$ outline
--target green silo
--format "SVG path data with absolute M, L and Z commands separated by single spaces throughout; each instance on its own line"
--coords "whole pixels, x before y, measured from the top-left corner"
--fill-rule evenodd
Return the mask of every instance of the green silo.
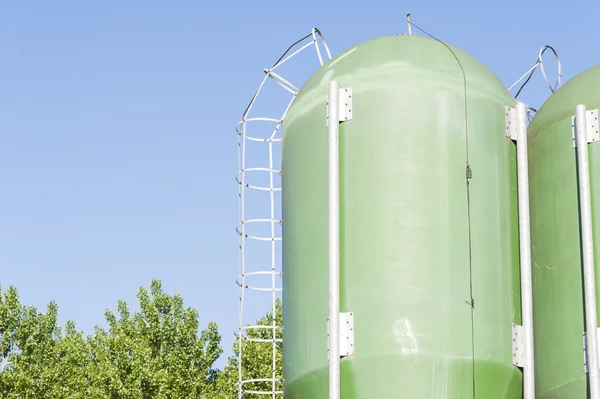
M 576 149 L 573 143 L 573 119 L 578 104 L 584 105 L 590 110 L 600 108 L 600 65 L 583 72 L 570 80 L 551 95 L 532 120 L 528 128 L 529 146 L 532 256 L 533 270 L 535 357 L 537 390 L 539 399 L 559 398 L 564 399 L 586 398 L 587 382 L 583 351 L 583 333 L 585 329 L 584 287 L 580 230 L 578 170 Z M 600 251 L 600 171 L 600 144 L 588 145 L 594 237 L 594 253 Z
M 366 398 L 454 399 L 485 398 L 511 399 L 522 397 L 522 372 L 512 364 L 512 322 L 520 323 L 519 255 L 517 201 L 516 146 L 506 135 L 505 106 L 514 107 L 514 100 L 500 80 L 481 63 L 463 51 L 429 38 L 401 35 L 373 39 L 347 49 L 320 68 L 300 90 L 285 119 L 283 138 L 283 235 L 284 375 L 286 399 L 328 398 L 327 318 L 328 314 L 328 155 L 326 113 L 328 82 L 335 78 L 342 88 L 352 88 L 352 118 L 340 126 L 340 179 L 341 311 L 354 313 L 355 353 L 341 361 L 341 399 Z

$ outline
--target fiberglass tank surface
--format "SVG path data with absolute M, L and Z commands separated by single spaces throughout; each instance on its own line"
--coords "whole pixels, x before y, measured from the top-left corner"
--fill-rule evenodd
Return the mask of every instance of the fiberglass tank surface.
M 311 77 L 297 95 L 284 121 L 283 156 L 284 381 L 285 399 L 328 398 L 327 318 L 328 314 L 328 210 L 326 100 L 329 80 L 339 80 L 341 88 L 353 88 L 353 119 L 340 125 L 341 311 L 355 313 L 355 354 L 341 361 L 341 398 L 466 399 L 470 398 L 509 399 L 522 397 L 522 373 L 512 363 L 512 322 L 520 323 L 518 237 L 515 144 L 505 136 L 505 105 L 515 106 L 511 95 L 491 71 L 468 54 L 451 46 L 466 73 L 466 85 L 460 65 L 448 47 L 435 40 L 413 36 L 390 36 L 370 40 L 350 48 L 328 62 Z
M 590 110 L 600 108 L 600 65 L 583 72 L 570 80 L 553 94 L 539 110 L 528 127 L 531 216 L 531 236 L 533 269 L 534 331 L 537 394 L 539 399 L 577 399 L 586 397 L 587 385 L 583 353 L 584 316 L 582 260 L 580 246 L 580 228 L 576 149 L 573 145 L 572 119 L 576 111 L 576 105 L 583 104 Z M 597 262 L 600 248 L 600 156 L 600 142 L 588 145 L 594 237 L 594 250 Z

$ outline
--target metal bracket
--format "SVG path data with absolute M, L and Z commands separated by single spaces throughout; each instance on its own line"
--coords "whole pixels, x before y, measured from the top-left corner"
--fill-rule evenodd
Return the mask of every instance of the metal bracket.
M 583 351 L 584 369 L 585 373 L 588 373 L 588 358 L 587 354 L 588 352 L 587 347 L 587 343 L 586 332 L 583 332 L 582 336 L 583 340 Z M 600 328 L 598 328 L 598 333 L 600 337 Z M 600 345 L 598 349 L 600 355 Z
M 598 109 L 593 110 L 586 110 L 587 143 L 592 143 L 600 141 L 600 132 L 598 118 Z M 576 131 L 576 123 L 575 125 L 576 116 L 572 116 L 572 138 L 573 148 L 577 148 Z
M 505 114 L 506 136 L 512 140 L 516 140 L 517 138 L 516 113 L 516 109 L 505 105 Z
M 342 358 L 354 355 L 354 312 L 348 312 L 346 313 L 340 313 L 340 357 Z M 327 320 L 327 346 L 328 360 L 329 358 L 329 317 Z
M 525 347 L 523 326 L 512 323 L 512 345 L 513 365 L 521 368 L 525 367 L 526 360 L 525 355 Z
M 352 119 L 352 88 L 339 88 L 339 122 L 344 122 Z M 329 107 L 327 107 L 327 126 L 329 126 Z M 329 105 L 329 97 L 327 100 L 327 105 Z

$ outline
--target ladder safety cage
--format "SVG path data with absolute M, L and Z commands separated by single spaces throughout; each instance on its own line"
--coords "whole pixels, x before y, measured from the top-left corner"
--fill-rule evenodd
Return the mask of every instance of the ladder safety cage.
M 311 32 L 292 44 L 270 68 L 263 70 L 265 76 L 245 110 L 241 120 L 236 126 L 238 138 L 238 172 L 235 178 L 238 184 L 239 222 L 236 231 L 239 236 L 239 274 L 235 282 L 240 288 L 238 326 L 236 331 L 238 378 L 236 385 L 239 399 L 248 394 L 266 395 L 274 399 L 283 397 L 283 377 L 277 373 L 277 348 L 283 341 L 281 328 L 277 326 L 276 313 L 277 293 L 283 291 L 277 280 L 282 280 L 281 260 L 276 251 L 276 243 L 281 243 L 282 238 L 276 227 L 282 225 L 283 221 L 277 218 L 276 208 L 280 208 L 281 204 L 275 198 L 275 192 L 281 192 L 281 186 L 275 182 L 276 175 L 281 177 L 281 172 L 274 164 L 274 153 L 281 148 L 281 129 L 284 119 L 299 88 L 284 77 L 276 70 L 303 51 L 314 46 L 320 66 L 332 56 L 323 35 L 316 27 Z M 254 116 L 252 111 L 268 80 L 272 80 L 292 96 L 280 117 L 266 116 Z M 244 325 L 244 302 L 246 291 L 271 292 L 271 303 L 272 321 L 270 325 Z M 244 371 L 244 342 L 253 342 L 257 345 L 272 345 L 272 357 L 271 368 L 267 375 L 257 375 L 249 376 Z M 256 125 L 260 123 L 273 125 L 262 135 L 247 134 L 249 124 Z M 248 242 L 261 242 L 271 243 L 260 254 L 247 250 Z M 257 255 L 269 255 L 270 265 L 262 270 L 249 270 L 249 265 L 260 263 L 262 258 Z M 264 286 L 248 282 L 247 278 L 256 276 L 270 277 L 270 285 Z M 259 201 L 247 195 L 247 189 L 268 193 L 268 199 Z M 249 143 L 263 144 L 261 148 L 267 147 L 265 154 L 248 148 Z M 266 209 L 259 217 L 248 217 L 249 210 Z M 268 177 L 268 183 L 254 183 L 257 176 Z M 266 226 L 267 230 L 253 229 Z M 271 232 L 262 234 L 254 231 Z
M 521 81 L 526 78 L 525 82 L 520 86 L 517 92 L 514 96 L 515 100 L 516 100 L 533 75 L 536 69 L 539 67 L 543 78 L 551 92 L 554 93 L 562 84 L 562 69 L 560 57 L 554 48 L 549 45 L 545 45 L 539 49 L 539 50 L 537 59 L 533 66 L 526 72 L 512 85 L 507 89 L 510 91 Z M 557 79 L 553 87 L 549 82 L 548 77 L 544 68 L 543 59 L 543 53 L 550 48 L 556 59 L 557 63 Z

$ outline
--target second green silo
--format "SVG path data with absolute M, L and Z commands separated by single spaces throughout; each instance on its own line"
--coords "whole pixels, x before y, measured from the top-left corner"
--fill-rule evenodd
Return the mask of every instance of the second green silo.
M 533 265 L 534 321 L 537 397 L 541 399 L 577 399 L 587 397 L 587 379 L 584 367 L 583 336 L 585 330 L 585 319 L 580 227 L 577 164 L 576 149 L 573 144 L 573 119 L 578 104 L 583 104 L 590 110 L 600 108 L 600 66 L 596 66 L 571 79 L 550 97 L 535 116 L 528 128 L 529 146 L 532 258 Z M 597 263 L 600 251 L 600 144 L 595 143 L 588 146 L 595 251 Z
M 517 399 L 522 397 L 522 373 L 512 362 L 512 323 L 520 323 L 519 257 L 515 144 L 506 137 L 505 106 L 514 107 L 514 101 L 504 86 L 489 69 L 463 51 L 431 39 L 413 36 L 391 36 L 370 40 L 346 50 L 319 69 L 301 89 L 284 120 L 283 171 L 284 374 L 286 399 L 326 399 L 328 386 L 327 333 L 328 296 L 327 149 L 326 102 L 329 80 L 336 79 L 342 88 L 352 88 L 352 119 L 340 126 L 341 311 L 355 314 L 355 354 L 341 360 L 342 399 L 400 398 L 421 399 Z

